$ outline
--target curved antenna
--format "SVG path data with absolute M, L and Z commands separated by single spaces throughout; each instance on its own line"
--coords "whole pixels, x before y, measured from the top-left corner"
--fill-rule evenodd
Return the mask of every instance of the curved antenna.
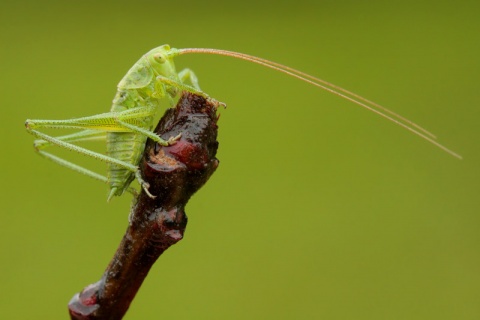
M 448 153 L 455 157 L 462 159 L 460 155 L 451 150 L 434 140 L 437 137 L 425 129 L 409 120 L 380 105 L 349 91 L 318 78 L 312 76 L 295 69 L 265 59 L 241 53 L 230 51 L 217 49 L 203 48 L 185 48 L 183 49 L 177 49 L 177 54 L 200 53 L 227 56 L 255 63 L 276 70 L 313 85 L 333 94 L 352 102 L 398 125 L 422 138 Z
M 419 125 L 408 119 L 379 104 L 378 104 L 359 95 L 334 84 L 308 74 L 290 67 L 265 59 L 257 57 L 250 56 L 242 53 L 238 53 L 243 56 L 255 58 L 259 61 L 278 67 L 299 75 L 303 77 L 322 84 L 333 89 L 350 96 L 358 100 L 375 107 L 393 116 L 415 128 L 423 132 L 427 135 L 435 139 L 438 137 Z

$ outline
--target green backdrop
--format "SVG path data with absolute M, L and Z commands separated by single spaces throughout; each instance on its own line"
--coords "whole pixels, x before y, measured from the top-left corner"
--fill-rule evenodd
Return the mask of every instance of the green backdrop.
M 187 206 L 189 221 L 185 239 L 164 254 L 151 271 L 124 319 L 480 319 L 480 110 L 480 9 L 477 1 L 270 1 L 197 2 L 181 1 L 7 1 L 0 3 L 0 73 L 3 150 L 1 158 L 0 310 L 2 319 L 66 319 L 68 299 L 88 284 L 99 280 L 126 228 L 131 197 L 127 196 L 106 203 L 107 187 L 36 156 L 32 148 L 33 138 L 24 131 L 25 119 L 60 119 L 108 112 L 118 82 L 140 55 L 165 42 L 175 47 L 213 47 L 249 53 L 303 70 L 379 102 L 437 133 L 440 141 L 465 157 L 460 161 L 403 129 L 348 102 L 292 78 L 255 65 L 225 57 L 196 55 L 178 57 L 177 68 L 191 67 L 197 73 L 203 90 L 229 106 L 221 112 L 219 139 L 220 168 Z M 56 153 L 103 173 L 105 165 L 61 150 Z

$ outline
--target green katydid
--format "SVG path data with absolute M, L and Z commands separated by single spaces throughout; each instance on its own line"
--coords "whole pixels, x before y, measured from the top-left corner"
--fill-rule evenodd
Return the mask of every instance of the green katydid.
M 383 107 L 358 95 L 320 79 L 286 66 L 264 59 L 241 53 L 223 50 L 199 48 L 175 49 L 166 44 L 153 49 L 141 57 L 126 74 L 117 86 L 117 91 L 110 112 L 80 118 L 65 120 L 27 120 L 25 124 L 28 132 L 38 138 L 34 143 L 35 150 L 41 155 L 61 165 L 106 183 L 110 186 L 108 201 L 114 196 L 121 196 L 125 191 L 136 193 L 130 185 L 135 178 L 150 197 L 155 197 L 148 191 L 149 185 L 142 179 L 138 166 L 143 152 L 146 139 L 149 138 L 164 146 L 175 144 L 181 135 L 164 140 L 152 132 L 153 121 L 162 101 L 167 100 L 172 104 L 179 91 L 188 91 L 203 96 L 212 101 L 218 106 L 223 104 L 211 98 L 200 89 L 197 78 L 191 69 L 185 69 L 177 73 L 175 69 L 174 58 L 182 54 L 201 53 L 228 56 L 259 64 L 284 73 L 313 85 L 355 103 L 412 132 L 457 158 L 461 156 L 437 142 L 435 136 L 418 125 Z M 53 145 L 74 151 L 108 163 L 106 177 L 46 152 L 42 149 Z M 85 140 L 106 140 L 107 150 L 105 155 L 78 146 L 72 143 Z M 36 130 L 38 128 L 73 128 L 82 130 L 72 134 L 56 137 L 51 136 Z

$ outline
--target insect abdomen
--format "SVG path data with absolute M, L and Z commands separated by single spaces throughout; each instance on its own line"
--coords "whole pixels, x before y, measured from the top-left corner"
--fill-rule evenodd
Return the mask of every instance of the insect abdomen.
M 137 165 L 141 158 L 144 148 L 145 143 L 147 138 L 143 135 L 129 132 L 123 132 L 119 133 L 115 132 L 107 133 L 107 149 L 106 154 L 111 157 L 132 164 Z M 113 195 L 121 195 L 130 184 L 135 177 L 135 173 L 118 165 L 112 164 L 107 164 L 107 172 L 108 182 L 111 190 L 116 189 Z

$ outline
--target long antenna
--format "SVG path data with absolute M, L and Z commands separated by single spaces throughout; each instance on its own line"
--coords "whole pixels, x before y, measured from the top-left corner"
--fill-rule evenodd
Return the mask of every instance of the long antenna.
M 217 49 L 203 48 L 185 48 L 183 49 L 176 49 L 178 54 L 200 53 L 227 56 L 255 63 L 281 72 L 313 85 L 333 94 L 343 98 L 356 104 L 404 128 L 422 138 L 448 153 L 457 158 L 462 159 L 460 155 L 449 149 L 436 141 L 434 135 L 425 129 L 409 120 L 380 105 L 342 88 L 323 80 L 281 64 L 257 57 L 241 53 L 230 51 Z

